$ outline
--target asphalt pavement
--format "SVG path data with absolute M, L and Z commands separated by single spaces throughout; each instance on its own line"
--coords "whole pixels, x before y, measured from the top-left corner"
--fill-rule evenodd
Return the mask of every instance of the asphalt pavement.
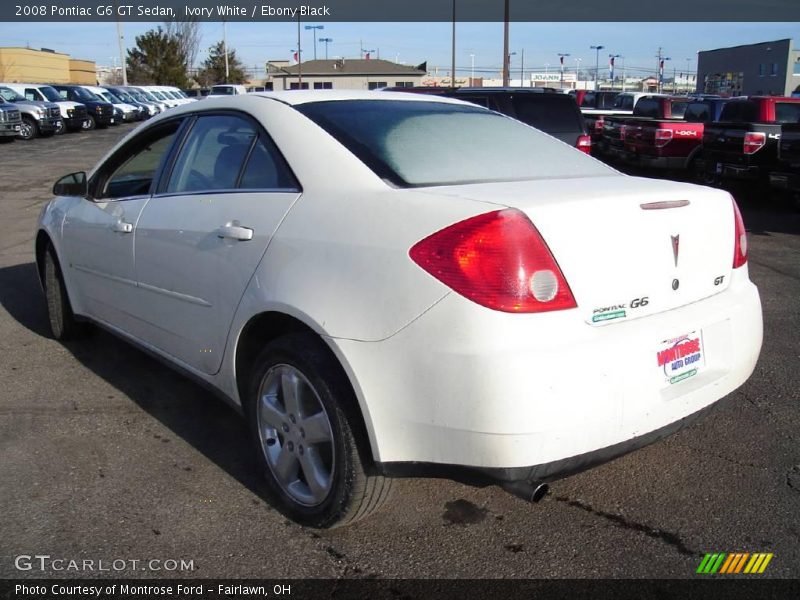
M 757 189 L 738 194 L 750 238 L 750 275 L 761 291 L 765 325 L 762 355 L 752 378 L 703 420 L 665 440 L 593 470 L 552 484 L 549 496 L 531 506 L 496 487 L 475 488 L 443 480 L 400 480 L 390 504 L 371 519 L 335 531 L 316 531 L 294 525 L 261 499 L 261 484 L 245 443 L 246 430 L 240 416 L 218 399 L 126 343 L 100 331 L 80 342 L 61 344 L 51 339 L 33 262 L 33 240 L 37 216 L 58 176 L 92 166 L 131 126 L 0 146 L 0 508 L 0 577 L 396 577 L 507 578 L 692 577 L 705 552 L 772 552 L 775 556 L 763 576 L 800 578 L 800 210 Z M 127 561 L 124 569 L 99 572 L 70 570 L 68 560 Z M 47 569 L 18 570 L 19 556 L 49 555 Z

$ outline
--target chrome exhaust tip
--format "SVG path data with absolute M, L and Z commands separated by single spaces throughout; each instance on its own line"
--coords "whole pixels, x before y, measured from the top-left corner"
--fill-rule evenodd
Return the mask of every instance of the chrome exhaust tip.
M 546 496 L 549 491 L 549 487 L 547 483 L 521 480 L 523 481 L 518 481 L 503 483 L 502 488 L 506 491 L 530 503 L 537 503 Z

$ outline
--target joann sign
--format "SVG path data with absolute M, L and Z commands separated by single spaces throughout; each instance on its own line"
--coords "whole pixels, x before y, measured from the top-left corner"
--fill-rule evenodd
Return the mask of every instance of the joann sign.
M 536 82 L 541 82 L 560 83 L 562 80 L 560 71 L 553 73 L 531 73 L 531 81 Z M 572 82 L 576 81 L 576 77 L 575 73 L 570 73 L 564 72 L 563 81 L 568 82 Z

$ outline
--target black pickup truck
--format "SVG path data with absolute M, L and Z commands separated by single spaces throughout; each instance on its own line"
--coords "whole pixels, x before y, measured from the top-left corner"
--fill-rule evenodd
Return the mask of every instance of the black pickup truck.
M 778 147 L 782 132 L 782 123 L 800 123 L 800 98 L 752 96 L 732 99 L 723 107 L 719 121 L 705 125 L 703 140 L 703 156 L 708 180 L 729 179 L 766 181 L 770 173 L 778 169 Z
M 778 157 L 776 170 L 769 173 L 770 186 L 796 194 L 800 193 L 800 123 L 782 124 L 781 131 L 781 138 L 778 145 Z

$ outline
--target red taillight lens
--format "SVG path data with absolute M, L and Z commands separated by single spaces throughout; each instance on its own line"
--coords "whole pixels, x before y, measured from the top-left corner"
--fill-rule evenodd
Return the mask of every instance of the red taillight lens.
M 673 138 L 673 131 L 668 129 L 655 129 L 655 147 L 662 147 L 669 143 Z
M 747 261 L 747 237 L 745 228 L 741 214 L 736 202 L 732 199 L 735 223 L 735 239 L 733 263 L 733 269 L 738 268 L 744 265 Z
M 590 155 L 591 149 L 591 137 L 588 135 L 580 135 L 577 140 L 576 147 L 580 150 Z
M 766 134 L 762 132 L 749 132 L 745 134 L 744 143 L 744 154 L 753 154 L 762 148 L 766 142 Z
M 433 234 L 414 245 L 409 252 L 410 257 L 422 268 L 446 285 L 477 304 L 499 311 L 524 313 L 560 310 L 577 306 L 568 284 L 548 247 L 536 228 L 523 213 L 515 209 L 506 209 L 476 216 L 455 224 Z
M 626 138 L 627 132 L 627 128 L 625 125 L 621 125 L 623 126 L 620 126 L 620 140 L 624 141 Z
M 604 119 L 601 117 L 595 121 L 594 128 L 596 133 L 602 133 L 602 132 L 604 128 Z

